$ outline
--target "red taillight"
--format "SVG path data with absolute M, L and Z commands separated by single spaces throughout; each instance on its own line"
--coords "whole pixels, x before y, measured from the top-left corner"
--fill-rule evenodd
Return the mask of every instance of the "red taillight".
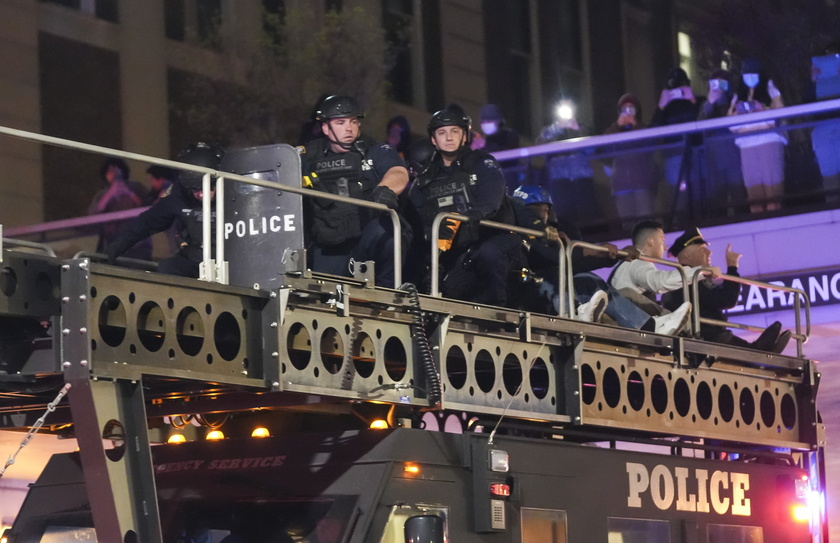
M 510 486 L 506 484 L 500 483 L 495 483 L 490 485 L 490 493 L 495 496 L 510 496 Z

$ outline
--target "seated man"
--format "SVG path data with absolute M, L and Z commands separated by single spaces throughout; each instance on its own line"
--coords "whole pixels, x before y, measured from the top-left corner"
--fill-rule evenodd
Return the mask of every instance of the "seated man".
M 689 314 L 690 304 L 670 314 L 651 316 L 610 286 L 591 270 L 613 266 L 616 262 L 618 250 L 613 244 L 605 243 L 606 252 L 579 247 L 573 251 L 572 262 L 573 278 L 578 320 L 598 322 L 603 312 L 622 327 L 639 329 L 672 336 L 684 327 Z M 555 314 L 559 309 L 558 288 L 557 284 L 559 260 L 557 241 L 562 237 L 567 241 L 578 240 L 582 237 L 578 227 L 566 221 L 557 220 L 552 211 L 553 202 L 546 190 L 539 186 L 525 185 L 514 190 L 514 199 L 518 226 L 546 231 L 547 237 L 526 242 L 528 266 L 543 279 L 541 290 L 551 301 Z M 623 250 L 631 254 L 630 260 L 637 257 L 637 250 L 631 246 Z
M 656 302 L 656 295 L 683 288 L 682 274 L 676 268 L 665 270 L 659 269 L 651 262 L 639 259 L 621 263 L 614 269 L 610 278 L 610 284 L 621 293 L 652 315 L 665 315 L 670 312 Z M 661 223 L 651 220 L 643 220 L 635 225 L 632 234 L 632 241 L 640 255 L 660 259 L 665 255 L 665 237 Z M 683 325 L 687 323 L 690 309 L 690 302 L 685 302 L 678 309 L 680 313 L 684 312 L 685 318 Z M 692 281 L 697 268 L 687 268 L 685 271 L 688 282 Z
M 755 341 L 749 342 L 733 334 L 732 331 L 723 326 L 701 323 L 700 335 L 704 340 L 777 353 L 781 353 L 790 339 L 791 333 L 788 329 L 780 334 L 781 323 L 777 321 L 768 326 Z M 698 309 L 702 318 L 727 321 L 723 311 L 736 305 L 741 292 L 742 284 L 731 281 L 718 282 L 708 277 L 701 281 L 698 292 L 699 299 L 695 305 Z M 711 267 L 711 252 L 697 227 L 692 227 L 685 231 L 670 247 L 669 251 L 684 267 Z M 726 250 L 727 275 L 738 276 L 738 264 L 742 255 L 733 251 L 730 243 Z M 684 294 L 681 288 L 664 294 L 661 299 L 665 308 L 674 308 L 684 302 Z

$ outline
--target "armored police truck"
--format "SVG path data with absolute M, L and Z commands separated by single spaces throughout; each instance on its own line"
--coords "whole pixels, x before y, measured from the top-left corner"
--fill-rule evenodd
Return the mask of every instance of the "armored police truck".
M 815 404 L 820 375 L 801 349 L 808 330 L 796 329 L 797 354 L 790 356 L 709 343 L 687 336 L 668 336 L 570 318 L 571 282 L 561 269 L 564 302 L 558 315 L 537 314 L 419 294 L 414 286 L 372 287 L 373 265 L 358 265 L 353 277 L 324 276 L 306 269 L 302 217 L 299 158 L 287 145 L 234 152 L 218 172 L 191 167 L 216 184 L 216 253 L 206 252 L 201 279 L 170 277 L 108 265 L 91 254 L 63 260 L 49 254 L 49 248 L 4 237 L 2 255 L 0 368 L 2 426 L 66 434 L 78 440 L 79 452 L 54 456 L 32 487 L 6 540 L 15 543 L 80 541 L 119 542 L 495 542 L 749 542 L 800 543 L 825 541 L 821 425 Z M 355 201 L 391 215 L 398 232 L 397 216 L 380 205 Z M 149 163 L 173 164 L 146 156 Z

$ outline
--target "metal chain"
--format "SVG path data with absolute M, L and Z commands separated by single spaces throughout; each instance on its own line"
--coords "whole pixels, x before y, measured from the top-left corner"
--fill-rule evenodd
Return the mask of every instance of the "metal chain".
M 70 383 L 66 383 L 58 393 L 54 400 L 48 404 L 45 412 L 35 423 L 30 429 L 22 440 L 17 450 L 14 454 L 10 455 L 5 465 L 0 472 L 1 479 L 8 467 L 15 463 L 16 457 L 43 425 L 48 414 L 54 412 L 61 399 L 65 396 L 71 387 Z

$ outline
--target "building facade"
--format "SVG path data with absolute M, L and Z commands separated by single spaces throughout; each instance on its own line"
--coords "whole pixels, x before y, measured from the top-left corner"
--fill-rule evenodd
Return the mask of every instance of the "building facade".
M 679 25 L 672 0 L 531 0 L 514 2 L 497 0 L 11 0 L 0 3 L 0 52 L 3 68 L 0 72 L 0 125 L 165 158 L 183 145 L 190 132 L 172 121 L 172 110 L 179 100 L 178 83 L 184 75 L 209 70 L 214 52 L 194 44 L 217 22 L 244 36 L 253 35 L 264 9 L 280 12 L 291 5 L 319 11 L 359 6 L 380 18 L 397 59 L 389 81 L 390 107 L 372 118 L 381 120 L 400 113 L 408 118 L 415 134 L 424 134 L 429 114 L 451 102 L 459 103 L 475 118 L 482 103 L 495 102 L 525 143 L 532 141 L 542 126 L 550 122 L 554 104 L 561 97 L 575 102 L 580 122 L 598 134 L 614 119 L 616 99 L 627 90 L 636 93 L 652 114 L 664 74 L 682 58 L 678 46 Z M 11 227 L 83 215 L 91 196 L 101 187 L 98 159 L 52 146 L 39 146 L 4 137 L 0 150 L 0 222 Z M 384 137 L 384 126 L 367 126 L 372 136 Z M 133 178 L 143 181 L 142 164 L 134 164 Z M 225 77 L 224 73 L 203 73 L 209 77 Z

